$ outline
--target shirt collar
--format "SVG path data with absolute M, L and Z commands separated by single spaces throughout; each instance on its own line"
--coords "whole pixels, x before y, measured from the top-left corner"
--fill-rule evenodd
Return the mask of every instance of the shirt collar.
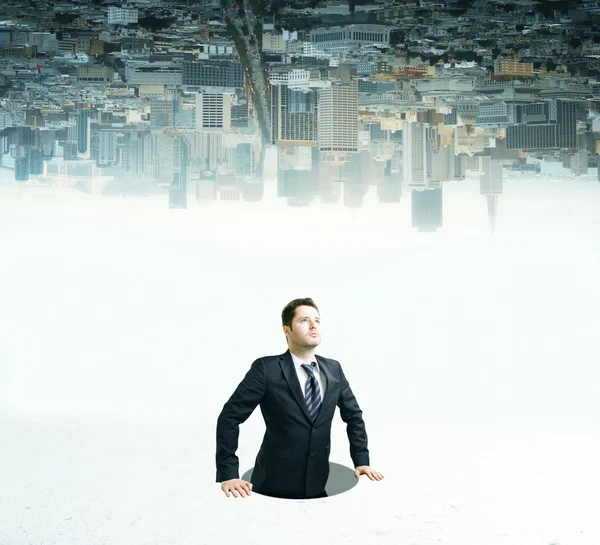
M 306 362 L 300 360 L 297 356 L 290 352 L 293 361 L 296 367 L 299 367 Z M 315 356 L 312 360 L 312 362 L 316 362 L 314 367 L 319 373 L 319 365 L 317 360 Z

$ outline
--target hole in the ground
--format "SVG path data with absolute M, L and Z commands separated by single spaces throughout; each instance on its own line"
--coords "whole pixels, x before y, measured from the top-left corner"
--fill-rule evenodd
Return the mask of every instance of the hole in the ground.
M 359 480 L 354 475 L 355 470 L 346 466 L 339 464 L 330 462 L 329 465 L 330 472 L 325 489 L 328 497 L 334 496 L 348 491 L 358 484 Z M 252 482 L 253 467 L 243 474 L 242 479 L 249 482 Z

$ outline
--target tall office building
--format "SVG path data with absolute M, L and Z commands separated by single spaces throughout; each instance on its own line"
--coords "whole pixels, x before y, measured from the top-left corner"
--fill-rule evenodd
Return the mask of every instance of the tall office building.
M 402 179 L 403 177 L 401 165 L 398 169 L 402 151 L 396 150 L 393 158 L 386 161 L 383 179 L 377 184 L 377 195 L 379 203 L 399 203 L 402 195 Z
M 306 143 L 306 145 L 317 145 L 318 112 L 317 105 L 317 96 L 314 90 L 308 89 L 292 89 L 286 84 L 271 86 L 271 116 L 272 122 L 271 143 L 278 145 L 299 145 L 299 143 Z
M 209 129 L 216 129 L 227 130 L 231 129 L 231 114 L 232 94 L 227 94 L 196 93 L 196 115 L 195 126 L 196 130 Z
M 544 149 L 577 147 L 577 114 L 578 102 L 570 99 L 554 99 L 545 103 L 539 103 L 524 105 L 517 105 L 517 117 L 518 125 L 512 125 L 507 128 L 507 149 Z M 531 121 L 532 109 L 537 106 L 537 116 Z
M 124 170 L 132 175 L 137 177 L 142 176 L 150 170 L 150 166 L 151 160 L 149 152 L 149 144 L 151 140 L 151 131 L 146 129 L 140 130 L 133 128 L 131 130 L 122 133 L 117 136 L 117 164 Z
M 42 153 L 41 149 L 35 147 L 31 147 L 27 149 L 28 159 L 28 168 L 29 174 L 34 175 L 39 175 L 43 174 L 43 160 Z
M 490 156 L 485 156 L 483 160 L 484 166 L 484 171 L 480 178 L 480 195 L 501 195 L 503 192 L 503 169 L 501 161 Z
M 77 160 L 78 156 L 78 146 L 77 141 L 64 140 L 58 143 L 62 144 L 63 150 L 63 158 L 66 160 Z
M 118 160 L 117 145 L 117 134 L 121 131 L 120 127 L 114 127 L 110 124 L 91 123 L 89 127 L 90 139 L 90 158 L 95 161 L 98 166 L 111 166 L 116 165 Z
M 238 98 L 237 103 L 233 103 L 231 107 L 231 126 L 240 128 L 244 127 L 248 127 L 249 119 L 249 107 L 248 103 L 246 99 L 239 100 Z
M 174 136 L 171 143 L 173 150 L 173 178 L 169 188 L 169 208 L 187 209 L 187 191 L 188 175 L 189 153 L 189 145 L 186 139 L 181 136 Z
M 486 197 L 491 233 L 494 234 L 498 207 L 498 198 L 503 192 L 503 167 L 501 161 L 490 156 L 484 156 L 484 172 L 480 177 L 480 194 Z
M 77 114 L 77 133 L 78 153 L 84 154 L 89 152 L 90 142 L 90 121 L 97 119 L 97 113 L 95 110 L 85 109 L 79 111 Z
M 577 175 L 584 175 L 588 173 L 589 167 L 589 161 L 590 155 L 588 151 L 579 149 L 571 158 L 571 162 L 570 169 L 572 174 Z
M 171 128 L 175 128 L 179 127 L 179 120 L 181 108 L 181 99 L 177 96 L 152 96 L 150 102 L 150 123 L 152 129 L 167 127 Z
M 316 178 L 306 171 L 292 170 L 283 170 L 279 167 L 277 178 L 277 196 L 292 199 L 295 204 L 301 203 L 308 204 L 314 201 L 317 184 Z
M 415 188 L 425 188 L 427 181 L 427 133 L 425 124 L 421 123 L 405 123 L 403 129 L 403 181 L 408 190 Z
M 358 152 L 358 86 L 356 80 L 348 83 L 334 83 L 329 87 L 319 89 L 318 94 L 318 147 L 321 152 L 328 152 L 332 154 L 350 154 Z
M 15 181 L 19 181 L 23 182 L 29 180 L 29 157 L 26 153 L 18 155 L 15 159 Z
M 190 145 L 190 159 L 195 166 L 203 171 L 215 171 L 224 167 L 230 159 L 232 149 L 226 145 L 225 138 L 229 133 L 216 130 L 198 130 L 184 134 Z
M 423 190 L 420 191 L 416 190 L 411 192 L 412 227 L 417 228 L 419 232 L 435 232 L 438 228 L 442 227 L 442 188 Z

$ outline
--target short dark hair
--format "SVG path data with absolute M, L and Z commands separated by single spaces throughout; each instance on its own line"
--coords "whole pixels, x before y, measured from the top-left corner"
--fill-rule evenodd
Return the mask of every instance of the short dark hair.
M 310 306 L 314 308 L 321 314 L 317 306 L 311 298 L 298 298 L 288 303 L 284 308 L 282 312 L 282 325 L 290 327 L 292 330 L 292 322 L 295 315 L 296 308 L 300 306 Z

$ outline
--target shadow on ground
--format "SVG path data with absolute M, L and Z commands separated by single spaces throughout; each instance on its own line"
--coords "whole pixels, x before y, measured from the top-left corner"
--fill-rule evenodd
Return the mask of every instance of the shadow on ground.
M 359 480 L 355 478 L 354 473 L 355 470 L 343 465 L 329 462 L 330 474 L 325 489 L 327 493 L 328 497 L 343 493 L 348 491 L 358 484 Z M 243 474 L 242 479 L 246 481 L 251 482 L 253 467 Z

